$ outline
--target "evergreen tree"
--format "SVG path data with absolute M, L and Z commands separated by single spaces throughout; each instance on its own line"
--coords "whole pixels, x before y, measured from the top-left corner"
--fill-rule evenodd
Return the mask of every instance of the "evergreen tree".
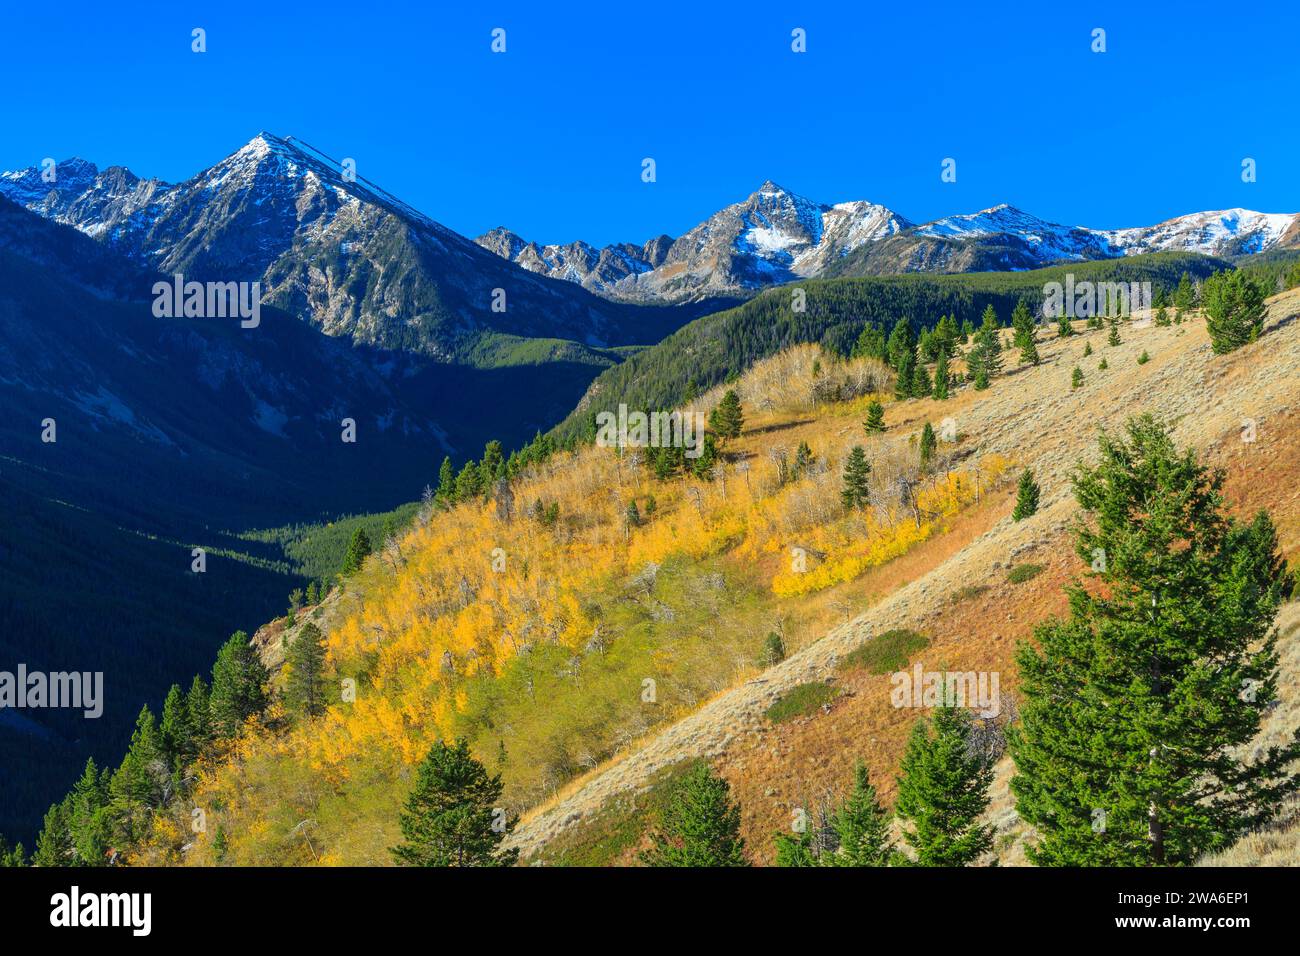
M 729 389 L 711 414 L 709 424 L 711 429 L 720 437 L 724 439 L 730 439 L 739 437 L 742 431 L 744 418 L 742 407 L 736 392 Z
M 1012 327 L 1014 331 L 1013 344 L 1024 352 L 1026 348 L 1034 345 L 1036 334 L 1036 326 L 1032 315 L 1024 300 L 1020 299 L 1014 309 L 1012 315 Z
M 782 868 L 799 867 L 814 867 L 820 865 L 820 859 L 815 851 L 812 833 L 806 831 L 798 834 L 777 833 L 774 838 L 775 850 L 775 865 Z
M 305 592 L 305 601 L 308 606 L 314 606 L 319 604 L 321 597 L 319 591 L 319 587 L 316 581 L 310 581 Z
M 870 782 L 866 767 L 860 762 L 855 765 L 855 786 L 847 801 L 841 806 L 832 819 L 832 824 L 839 839 L 839 852 L 826 855 L 829 865 L 847 867 L 877 867 L 890 865 L 896 854 L 889 832 L 889 817 L 879 803 L 875 788 Z
M 481 490 L 485 492 L 495 481 L 505 477 L 504 466 L 504 457 L 501 442 L 497 440 L 492 440 L 486 443 L 484 453 L 478 469 L 480 477 Z
M 1273 524 L 1263 511 L 1247 524 L 1226 515 L 1221 491 L 1225 475 L 1201 467 L 1193 451 L 1178 451 L 1164 426 L 1146 415 L 1130 421 L 1123 436 L 1101 435 L 1099 465 L 1074 472 L 1075 495 L 1086 517 L 1075 529 L 1077 554 L 1092 568 L 1087 583 L 1069 588 L 1069 616 L 1038 627 L 1035 646 L 1023 644 L 1017 656 L 1022 682 L 1021 725 L 1008 738 L 1018 771 L 1011 784 L 1020 814 L 1041 836 L 1030 857 L 1042 865 L 1182 865 L 1233 843 L 1240 835 L 1268 823 L 1300 785 L 1288 765 L 1300 757 L 1300 738 L 1292 736 L 1281 746 L 1251 747 L 1277 695 L 1276 635 L 1269 633 L 1276 611 L 1291 587 Z
M 884 419 L 884 412 L 883 405 L 878 401 L 873 400 L 868 406 L 867 413 L 867 418 L 864 424 L 865 431 L 869 434 L 881 433 L 885 431 L 886 427 Z
M 418 767 L 416 784 L 399 818 L 403 842 L 390 851 L 398 861 L 408 865 L 428 867 L 509 866 L 517 862 L 518 850 L 500 850 L 500 843 L 516 824 L 518 819 L 508 818 L 498 803 L 503 789 L 500 775 L 491 776 L 480 762 L 474 759 L 464 738 L 459 738 L 452 747 L 439 740 Z
M 937 400 L 946 400 L 949 396 L 948 388 L 950 375 L 946 353 L 940 353 L 937 359 L 932 393 L 932 397 Z
M 1108 340 L 1108 345 L 1113 347 L 1121 344 L 1121 339 L 1119 333 L 1118 325 L 1112 325 Z
M 990 306 L 986 313 L 985 323 L 976 335 L 968 360 L 969 371 L 976 390 L 983 390 L 988 388 L 992 378 L 1001 371 L 1002 365 L 1001 345 L 996 325 L 988 324 L 993 311 Z
M 1040 361 L 1040 356 L 1033 339 L 1031 338 L 1024 341 L 1021 347 L 1020 360 L 1023 364 L 1038 365 Z
M 266 684 L 269 676 L 255 648 L 251 646 L 246 632 L 237 630 L 221 648 L 214 664 L 209 706 L 213 732 L 223 737 L 234 737 L 247 719 L 261 713 L 267 704 Z
M 21 841 L 11 848 L 4 838 L 0 835 L 0 868 L 17 868 L 27 866 L 26 853 Z
M 793 477 L 796 480 L 808 473 L 814 462 L 814 457 L 810 447 L 806 442 L 801 442 L 796 451 L 793 466 Z
M 326 652 L 323 634 L 314 623 L 308 622 L 302 626 L 288 650 L 287 660 L 289 671 L 285 687 L 286 702 L 293 711 L 308 718 L 322 715 L 326 708 L 326 688 L 325 675 Z
M 1077 365 L 1072 372 L 1072 389 L 1076 389 L 1080 387 L 1084 384 L 1084 376 L 1081 369 Z
M 1171 321 L 1169 317 L 1168 311 L 1163 305 L 1157 309 L 1154 322 L 1157 327 L 1167 327 L 1171 325 Z
M 887 363 L 896 370 L 899 370 L 905 357 L 910 356 L 914 365 L 915 361 L 916 340 L 912 331 L 910 320 L 905 317 L 898 320 L 892 328 L 887 344 Z
M 915 851 L 918 866 L 965 866 L 975 861 L 992 846 L 991 828 L 977 822 L 989 803 L 988 790 L 993 770 L 970 745 L 971 719 L 966 711 L 954 706 L 939 706 L 931 721 L 917 720 L 900 766 L 896 811 L 905 823 L 904 839 Z
M 1215 354 L 1225 354 L 1256 340 L 1262 332 L 1266 310 L 1267 289 L 1239 269 L 1217 273 L 1205 283 L 1204 294 L 1207 327 Z
M 165 699 L 159 729 L 160 748 L 166 765 L 173 770 L 178 770 L 192 759 L 194 749 L 190 736 L 190 727 L 185 697 L 179 685 L 173 683 Z
M 930 396 L 933 388 L 927 369 L 923 364 L 917 364 L 913 373 L 911 386 L 911 396 L 917 398 L 925 398 Z
M 1174 295 L 1174 304 L 1177 311 L 1182 312 L 1189 310 L 1194 306 L 1195 293 L 1190 276 L 1185 270 L 1181 277 Z
M 652 847 L 642 854 L 642 861 L 651 866 L 678 867 L 736 867 L 748 865 L 743 853 L 744 845 L 740 833 L 740 810 L 731 799 L 729 785 L 703 761 L 690 768 L 674 788 L 660 814 L 652 836 Z
M 973 325 L 969 319 L 965 319 L 962 323 L 961 328 L 961 340 L 962 344 L 968 344 L 975 331 Z
M 1071 336 L 1074 334 L 1070 318 L 1067 312 L 1063 311 L 1057 320 L 1057 332 L 1058 338 L 1063 338 Z
M 1091 343 L 1087 342 L 1083 353 L 1084 357 L 1088 357 L 1092 355 L 1093 351 Z
M 345 557 L 342 569 L 343 575 L 351 575 L 360 570 L 365 560 L 372 552 L 372 545 L 363 527 L 357 527 L 353 533 Z
M 153 811 L 162 805 L 169 773 L 160 744 L 154 717 L 146 705 L 141 711 L 126 754 L 109 782 L 109 810 L 114 840 L 134 843 L 143 836 L 149 824 Z
M 641 526 L 641 516 L 635 500 L 631 500 L 625 512 L 625 521 L 628 527 L 634 528 Z
M 62 818 L 67 834 L 61 838 L 72 858 L 59 865 L 65 865 L 69 862 L 84 866 L 104 866 L 107 862 L 107 854 L 113 839 L 108 806 L 109 796 L 109 776 L 106 770 L 100 771 L 89 758 L 82 774 L 65 800 Z
M 1014 521 L 1018 522 L 1036 513 L 1039 505 L 1040 489 L 1034 478 L 1032 470 L 1026 469 L 1022 474 L 1019 481 L 1017 500 L 1013 510 L 1012 517 Z
M 936 354 L 934 358 L 951 358 L 954 353 L 960 334 L 956 324 L 955 319 L 952 315 L 944 315 L 935 327 L 933 339 Z
M 437 490 L 435 495 L 436 499 L 445 503 L 450 503 L 456 499 L 456 480 L 453 466 L 450 456 L 445 456 L 439 470 L 439 481 Z
M 937 444 L 936 435 L 931 424 L 926 422 L 922 431 L 919 444 L 920 467 L 923 472 L 928 471 L 933 459 Z
M 712 433 L 706 433 L 703 439 L 699 456 L 691 460 L 690 469 L 695 476 L 703 480 L 712 480 L 714 470 L 719 458 L 716 441 Z M 682 460 L 686 461 L 684 454 L 680 448 L 676 450 L 682 454 Z
M 896 370 L 895 397 L 901 400 L 911 397 L 913 393 L 913 379 L 915 372 L 915 357 L 912 352 L 908 351 L 901 354 L 899 358 L 899 363 Z
M 481 493 L 482 487 L 477 463 L 471 460 L 465 463 L 456 478 L 454 500 L 459 501 L 467 501 L 473 499 Z
M 871 469 L 862 446 L 854 446 L 846 460 L 843 475 L 843 488 L 840 496 L 847 510 L 860 510 L 870 504 L 869 479 Z
M 213 732 L 208 686 L 200 676 L 196 675 L 186 696 L 186 714 L 188 725 L 188 736 L 193 748 L 193 756 L 197 756 L 212 738 Z
M 881 329 L 873 322 L 864 327 L 857 340 L 852 351 L 852 357 L 867 357 L 885 361 L 887 354 L 887 344 L 885 335 Z

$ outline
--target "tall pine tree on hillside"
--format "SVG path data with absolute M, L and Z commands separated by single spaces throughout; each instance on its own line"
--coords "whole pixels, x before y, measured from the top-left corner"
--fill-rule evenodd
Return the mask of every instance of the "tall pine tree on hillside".
M 915 852 L 918 866 L 963 866 L 973 863 L 992 846 L 991 828 L 977 822 L 989 803 L 988 789 L 993 770 L 970 744 L 971 722 L 969 712 L 955 706 L 939 706 L 931 720 L 920 719 L 915 724 L 900 766 L 896 811 L 904 823 L 904 839 Z
M 941 352 L 938 357 L 936 364 L 932 393 L 932 397 L 937 400 L 946 400 L 949 395 L 948 389 L 950 372 L 949 371 L 947 355 Z
M 285 688 L 286 702 L 294 712 L 307 717 L 314 717 L 323 714 L 326 708 L 325 664 L 326 654 L 323 634 L 313 622 L 306 622 L 290 646 L 287 657 L 288 673 Z
M 472 756 L 466 740 L 462 737 L 451 746 L 439 740 L 418 767 L 416 784 L 400 816 L 400 827 L 404 841 L 390 852 L 402 864 L 426 867 L 493 867 L 513 865 L 519 855 L 517 850 L 502 850 L 499 845 L 517 823 L 517 819 L 509 817 L 499 803 L 503 786 L 499 775 L 490 775 L 481 763 Z
M 836 853 L 827 855 L 829 865 L 845 867 L 876 867 L 890 865 L 896 854 L 890 834 L 890 817 L 880 805 L 875 788 L 870 782 L 866 766 L 858 761 L 854 773 L 855 786 L 848 799 L 833 816 L 832 824 L 839 839 L 839 848 Z
M 869 477 L 872 469 L 867 460 L 862 446 L 854 446 L 846 460 L 843 473 L 843 485 L 841 493 L 842 502 L 847 510 L 860 510 L 870 504 Z
M 1300 782 L 1287 766 L 1300 756 L 1300 737 L 1279 746 L 1251 750 L 1263 716 L 1277 698 L 1277 656 L 1270 628 L 1278 606 L 1291 587 L 1271 520 L 1263 511 L 1246 524 L 1224 514 L 1221 472 L 1209 472 L 1190 451 L 1178 451 L 1164 426 L 1145 415 L 1129 422 L 1123 435 L 1102 434 L 1100 464 L 1074 474 L 1075 494 L 1087 518 L 1075 528 L 1077 553 L 1093 570 L 1069 590 L 1069 616 L 1038 627 L 1035 644 L 1022 644 L 1017 656 L 1021 677 L 1021 723 L 1008 738 L 1018 771 L 1011 784 L 1020 815 L 1039 832 L 1030 856 L 1042 865 L 1181 866 L 1272 820 Z
M 743 854 L 744 842 L 740 835 L 740 810 L 731 798 L 729 784 L 702 761 L 692 766 L 671 790 L 651 835 L 652 846 L 641 854 L 642 862 L 655 867 L 740 867 L 749 865 Z
M 878 401 L 873 400 L 868 406 L 868 412 L 866 421 L 864 423 L 864 429 L 869 434 L 875 434 L 884 432 L 886 428 L 884 417 L 884 412 L 883 405 Z
M 1205 282 L 1203 290 L 1207 329 L 1210 335 L 1213 349 L 1218 354 L 1228 353 L 1256 340 L 1262 332 L 1266 309 L 1267 288 L 1239 270 L 1217 273 Z
M 214 666 L 209 702 L 212 731 L 224 737 L 234 737 L 248 718 L 261 713 L 267 704 L 266 686 L 268 674 L 255 648 L 250 645 L 247 633 L 238 630 L 220 649 Z
M 737 393 L 733 390 L 729 389 L 711 414 L 709 422 L 710 428 L 720 437 L 724 439 L 733 439 L 739 437 L 742 431 L 744 418 L 741 404 Z
M 353 574 L 363 566 L 365 559 L 372 553 L 372 545 L 363 527 L 357 527 L 354 531 L 350 541 L 348 549 L 345 555 L 342 571 L 345 575 Z
M 1021 475 L 1018 486 L 1017 500 L 1012 513 L 1013 520 L 1018 522 L 1036 513 L 1039 505 L 1040 490 L 1031 470 L 1027 469 Z

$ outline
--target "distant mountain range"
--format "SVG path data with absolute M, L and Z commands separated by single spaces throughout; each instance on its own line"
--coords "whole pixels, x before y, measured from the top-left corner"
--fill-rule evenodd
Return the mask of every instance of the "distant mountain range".
M 46 183 L 38 166 L 0 174 L 0 193 L 36 213 L 102 240 L 133 261 L 155 271 L 203 280 L 263 282 L 264 301 L 307 319 L 326 333 L 372 347 L 420 352 L 437 359 L 492 366 L 503 337 L 566 340 L 594 348 L 653 343 L 680 323 L 668 312 L 630 308 L 528 270 L 515 269 L 470 240 L 443 226 L 301 141 L 260 133 L 240 149 L 182 184 L 142 178 L 120 165 L 102 169 L 83 159 L 66 160 L 55 167 L 56 181 Z
M 1005 204 L 972 214 L 953 216 L 918 225 L 882 205 L 861 200 L 824 206 L 768 181 L 742 202 L 727 206 L 676 240 L 663 235 L 643 245 L 621 244 L 598 249 L 584 242 L 540 247 L 501 227 L 478 238 L 479 244 L 533 272 L 573 282 L 608 298 L 647 302 L 682 302 L 710 296 L 740 295 L 801 278 L 926 272 L 1020 271 L 1063 261 L 1091 261 L 1159 251 L 1197 252 L 1223 258 L 1300 245 L 1300 214 L 1269 214 L 1240 209 L 1195 213 L 1147 227 L 1103 230 L 1054 224 Z

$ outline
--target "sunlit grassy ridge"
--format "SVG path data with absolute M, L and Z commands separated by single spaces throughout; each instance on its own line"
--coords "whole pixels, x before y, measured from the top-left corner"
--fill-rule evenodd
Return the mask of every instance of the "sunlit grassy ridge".
M 352 578 L 323 617 L 336 701 L 321 719 L 293 722 L 278 714 L 252 727 L 225 757 L 203 765 L 192 802 L 207 813 L 207 825 L 182 855 L 178 847 L 192 834 L 180 807 L 140 857 L 206 863 L 387 863 L 411 768 L 436 740 L 464 735 L 490 770 L 502 772 L 509 808 L 518 813 L 553 796 L 564 783 L 620 753 L 657 725 L 678 717 L 759 669 L 767 634 L 778 630 L 793 650 L 825 629 L 828 613 L 819 595 L 945 530 L 945 522 L 1007 468 L 1007 462 L 992 455 L 920 473 L 913 426 L 867 437 L 861 423 L 867 401 L 889 388 L 890 373 L 872 360 L 837 361 L 814 346 L 800 346 L 758 364 L 735 385 L 745 406 L 746 432 L 723 446 L 723 462 L 709 481 L 688 476 L 656 481 L 639 451 L 592 447 L 554 457 L 517 480 L 506 495 L 426 512 Z M 844 460 L 853 445 L 865 445 L 872 465 L 870 506 L 847 513 L 839 497 Z M 813 461 L 794 479 L 783 465 L 806 442 Z M 537 504 L 558 506 L 558 520 L 539 519 Z M 700 411 L 716 405 L 716 391 L 698 400 Z M 347 682 L 355 682 L 355 701 L 340 700 Z M 790 560 L 796 547 L 806 554 L 803 570 Z M 916 490 L 906 503 L 899 495 L 900 482 Z M 636 502 L 640 522 L 629 520 L 630 502 Z

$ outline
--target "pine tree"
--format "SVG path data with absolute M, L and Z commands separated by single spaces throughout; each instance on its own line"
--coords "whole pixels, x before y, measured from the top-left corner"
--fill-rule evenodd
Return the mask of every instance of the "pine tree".
M 114 839 L 133 844 L 143 835 L 150 821 L 153 810 L 161 806 L 169 771 L 164 761 L 154 717 L 146 705 L 140 713 L 126 754 L 121 764 L 112 776 L 109 785 L 109 811 L 112 818 Z
M 867 418 L 864 424 L 865 431 L 869 434 L 881 433 L 885 431 L 886 427 L 884 419 L 884 412 L 883 405 L 878 401 L 873 401 L 868 405 L 867 414 Z
M 949 396 L 948 388 L 950 375 L 947 356 L 944 352 L 939 354 L 936 364 L 932 396 L 935 400 L 946 400 Z
M 1035 645 L 1022 644 L 1017 656 L 1022 683 L 1021 723 L 1008 738 L 1017 770 L 1011 785 L 1021 817 L 1036 827 L 1040 839 L 1030 855 L 1039 865 L 1185 865 L 1271 820 L 1300 785 L 1288 765 L 1300 757 L 1300 739 L 1292 736 L 1279 746 L 1251 746 L 1277 695 L 1276 635 L 1269 632 L 1279 605 L 1292 588 L 1272 522 L 1263 511 L 1247 524 L 1226 515 L 1222 494 L 1224 475 L 1201 466 L 1193 452 L 1177 450 L 1165 426 L 1144 415 L 1129 422 L 1123 435 L 1102 434 L 1097 467 L 1079 467 L 1074 476 L 1075 495 L 1086 517 L 1075 529 L 1077 553 L 1093 570 L 1069 590 L 1069 616 L 1038 627 Z
M 870 782 L 867 768 L 860 762 L 855 765 L 855 786 L 847 801 L 841 806 L 832 818 L 832 824 L 839 839 L 839 852 L 826 855 L 829 865 L 847 867 L 877 867 L 890 865 L 896 852 L 889 834 L 889 817 L 879 803 L 875 788 Z
M 731 439 L 739 437 L 742 431 L 744 418 L 742 407 L 737 394 L 734 390 L 728 390 L 711 414 L 709 424 L 711 429 L 720 437 L 724 439 Z
M 167 766 L 173 770 L 179 770 L 192 759 L 194 750 L 190 735 L 190 728 L 184 693 L 178 684 L 173 684 L 165 699 L 159 726 L 159 739 L 163 758 Z
M 92 759 L 88 759 L 82 775 L 64 801 L 61 819 L 64 834 L 58 839 L 66 849 L 65 861 L 56 865 L 65 865 L 69 862 L 84 866 L 106 866 L 108 849 L 113 841 L 112 826 L 108 805 L 109 797 L 109 776 L 106 770 L 100 772 Z M 49 866 L 49 862 L 42 862 L 38 865 Z
M 968 361 L 969 370 L 976 390 L 983 390 L 988 388 L 992 378 L 1001 371 L 1002 365 L 1001 345 L 996 325 L 989 325 L 991 306 L 986 311 L 985 323 L 976 335 Z
M 846 510 L 860 510 L 870 504 L 869 479 L 871 469 L 862 446 L 854 446 L 846 460 L 843 475 L 843 486 L 841 498 Z
M 1205 302 L 1206 324 L 1215 354 L 1226 354 L 1256 340 L 1262 332 L 1266 309 L 1267 288 L 1239 270 L 1217 273 L 1205 283 L 1203 297 Z
M 923 472 L 928 471 L 933 459 L 937 444 L 936 435 L 931 424 L 926 422 L 922 431 L 919 444 L 920 467 Z
M 808 473 L 811 469 L 815 459 L 810 447 L 806 442 L 800 442 L 795 455 L 793 465 L 793 478 L 797 480 Z
M 852 351 L 852 357 L 867 357 L 885 361 L 887 354 L 887 345 L 886 338 L 882 330 L 873 322 L 864 327 Z
M 1112 325 L 1108 340 L 1108 345 L 1113 347 L 1121 344 L 1121 339 L 1119 333 L 1118 325 Z
M 1024 341 L 1021 347 L 1020 359 L 1021 363 L 1032 365 L 1038 365 L 1040 361 L 1040 356 L 1035 343 L 1032 338 Z
M 912 397 L 919 398 L 925 398 L 930 396 L 933 386 L 926 368 L 923 364 L 917 364 L 913 373 L 911 393 Z
M 1024 352 L 1027 347 L 1032 347 L 1036 337 L 1036 326 L 1032 315 L 1024 300 L 1020 299 L 1012 312 L 1013 344 Z
M 1022 474 L 1019 481 L 1017 500 L 1012 513 L 1013 520 L 1018 522 L 1036 513 L 1039 505 L 1040 489 L 1034 478 L 1032 470 L 1026 469 Z
M 452 747 L 439 740 L 418 767 L 416 784 L 400 816 L 400 827 L 404 841 L 390 851 L 398 861 L 407 865 L 427 867 L 493 867 L 514 865 L 518 856 L 518 850 L 502 850 L 499 845 L 517 823 L 517 819 L 508 817 L 498 803 L 503 789 L 500 775 L 491 776 L 480 762 L 474 759 L 464 738 L 459 738 Z
M 1177 311 L 1181 313 L 1192 308 L 1194 304 L 1195 295 L 1190 276 L 1185 270 L 1181 276 L 1176 290 L 1174 294 L 1174 304 Z
M 479 495 L 483 489 L 477 463 L 471 460 L 466 462 L 456 477 L 454 499 L 456 501 L 468 501 Z
M 901 400 L 911 397 L 913 393 L 913 379 L 915 372 L 915 355 L 908 350 L 900 355 L 896 373 L 895 392 L 895 397 Z
M 434 497 L 439 501 L 449 503 L 456 499 L 456 480 L 453 466 L 450 456 L 445 456 L 439 470 L 439 476 L 438 487 Z
M 631 500 L 625 512 L 625 522 L 630 529 L 641 526 L 641 516 L 635 500 Z
M 916 340 L 913 335 L 910 320 L 906 317 L 897 320 L 892 329 L 887 344 L 887 363 L 896 370 L 900 369 L 905 357 L 910 356 L 915 363 Z
M 900 766 L 896 811 L 905 823 L 904 839 L 916 851 L 916 862 L 922 866 L 965 866 L 975 861 L 992 846 L 991 828 L 977 822 L 989 803 L 988 791 L 993 769 L 970 746 L 971 718 L 966 711 L 954 706 L 939 706 L 931 721 L 917 720 Z
M 351 575 L 360 570 L 365 560 L 372 552 L 372 545 L 363 527 L 357 527 L 353 533 L 345 557 L 342 569 L 343 575 Z
M 1074 333 L 1069 315 L 1064 310 L 1057 320 L 1057 332 L 1058 338 L 1065 338 L 1073 335 Z
M 1085 348 L 1083 353 L 1084 357 L 1088 357 L 1092 355 L 1093 351 L 1092 346 L 1090 342 L 1085 343 Z
M 1157 327 L 1167 327 L 1171 325 L 1171 321 L 1169 317 L 1168 311 L 1163 305 L 1157 309 L 1154 322 Z
M 974 334 L 974 329 L 973 325 L 969 319 L 965 319 L 962 323 L 961 328 L 961 343 L 966 345 Z
M 197 756 L 212 738 L 213 730 L 208 687 L 201 677 L 196 675 L 186 696 L 186 715 L 188 726 L 188 736 L 193 748 L 193 755 Z
M 695 459 L 685 459 L 683 454 L 683 460 L 690 460 L 690 471 L 698 478 L 705 480 L 712 480 L 714 469 L 718 461 L 718 453 L 716 440 L 713 434 L 706 433 L 702 442 L 700 454 Z
M 223 737 L 234 737 L 247 719 L 261 713 L 267 704 L 266 685 L 269 676 L 255 648 L 251 646 L 246 632 L 238 631 L 221 647 L 214 665 L 209 704 L 213 732 Z
M 1077 389 L 1084 384 L 1084 376 L 1081 369 L 1077 365 L 1072 372 L 1072 389 Z
M 651 837 L 653 846 L 642 854 L 642 861 L 651 866 L 674 867 L 739 867 L 748 865 L 743 853 L 744 844 L 740 834 L 740 810 L 731 799 L 729 785 L 704 762 L 699 762 L 689 769 L 673 789 L 660 813 Z
M 323 634 L 314 623 L 308 622 L 302 626 L 288 650 L 287 660 L 289 671 L 285 687 L 286 702 L 294 712 L 310 718 L 324 714 L 326 707 L 326 692 L 325 675 L 326 652 Z
M 316 606 L 320 601 L 319 584 L 315 581 L 310 581 L 306 589 L 304 599 L 307 606 Z

